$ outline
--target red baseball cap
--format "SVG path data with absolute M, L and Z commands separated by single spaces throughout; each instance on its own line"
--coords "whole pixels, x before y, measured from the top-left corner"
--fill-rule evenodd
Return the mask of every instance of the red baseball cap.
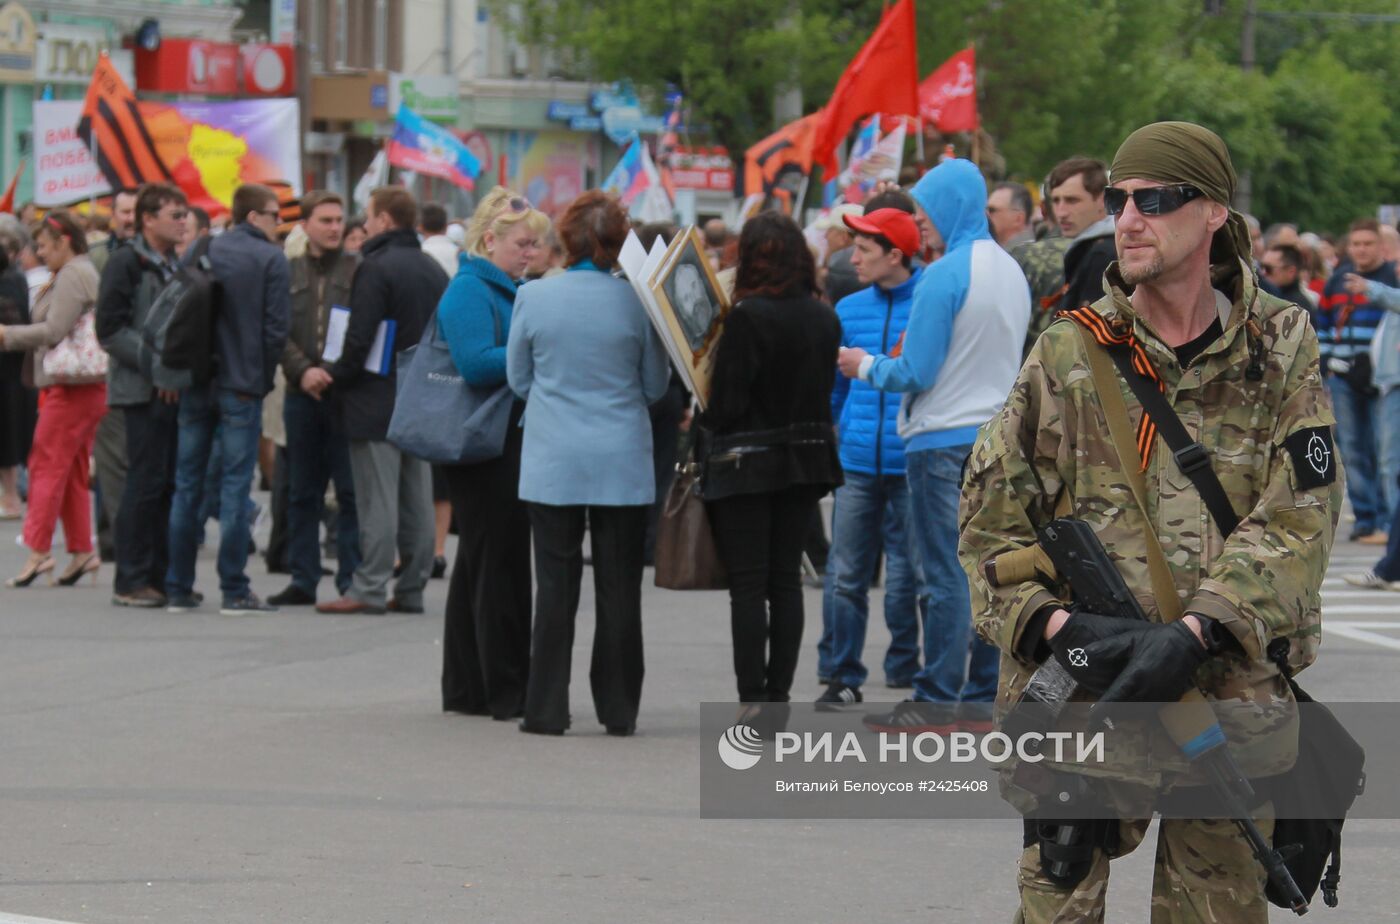
M 906 256 L 912 257 L 919 255 L 921 248 L 921 234 L 913 216 L 906 212 L 896 208 L 882 208 L 861 216 L 844 215 L 844 223 L 855 232 L 868 235 L 882 235 Z

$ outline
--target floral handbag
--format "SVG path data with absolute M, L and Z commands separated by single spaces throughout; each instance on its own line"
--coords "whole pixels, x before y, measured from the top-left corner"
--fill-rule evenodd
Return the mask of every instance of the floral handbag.
M 89 310 L 83 313 L 67 336 L 44 354 L 41 365 L 44 375 L 59 383 L 67 383 L 100 380 L 106 376 L 108 369 L 108 356 L 99 343 L 95 329 L 95 311 Z

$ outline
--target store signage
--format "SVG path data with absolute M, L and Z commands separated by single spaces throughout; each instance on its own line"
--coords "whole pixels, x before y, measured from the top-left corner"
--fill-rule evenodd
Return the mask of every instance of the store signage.
M 580 118 L 586 118 L 592 116 L 592 111 L 587 103 L 579 102 L 569 102 L 555 100 L 548 103 L 547 118 L 554 121 L 569 121 Z
M 136 52 L 136 75 L 137 89 L 148 92 L 229 96 L 295 96 L 294 47 L 287 45 L 259 44 L 242 45 L 185 38 L 165 38 L 154 52 L 139 48 Z
M 674 187 L 680 189 L 690 189 L 732 193 L 734 186 L 733 163 L 724 147 L 703 148 L 676 147 L 668 153 L 669 177 Z
M 395 73 L 390 74 L 388 109 L 391 114 L 396 112 L 401 104 L 430 121 L 453 125 L 457 122 L 460 104 L 460 84 L 455 76 L 411 76 Z
M 240 50 L 242 58 L 242 86 L 244 94 L 248 96 L 291 97 L 296 95 L 295 76 L 295 48 L 289 44 L 265 44 L 258 43 L 242 45 Z
M 15 0 L 0 6 L 0 83 L 29 83 L 33 81 L 37 35 L 34 22 L 29 12 Z
M 113 47 L 104 29 L 63 24 L 45 23 L 36 42 L 35 61 L 33 79 L 36 84 L 65 84 L 86 85 L 90 82 L 99 57 L 103 52 L 107 53 L 129 83 L 133 78 L 132 66 L 134 61 L 131 51 Z

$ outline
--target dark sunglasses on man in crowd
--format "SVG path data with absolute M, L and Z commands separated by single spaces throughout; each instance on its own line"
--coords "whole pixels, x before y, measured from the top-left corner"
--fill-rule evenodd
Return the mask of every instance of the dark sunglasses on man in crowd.
M 1121 215 L 1126 207 L 1128 199 L 1132 199 L 1139 213 L 1145 216 L 1155 216 L 1167 214 L 1175 211 L 1187 203 L 1204 195 L 1199 188 L 1183 184 L 1141 188 L 1131 192 L 1113 187 L 1107 187 L 1104 191 L 1104 202 L 1107 213 L 1114 216 Z

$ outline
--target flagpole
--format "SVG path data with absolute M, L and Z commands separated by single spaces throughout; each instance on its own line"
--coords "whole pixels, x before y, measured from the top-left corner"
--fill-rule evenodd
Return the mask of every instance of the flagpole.
M 801 183 L 795 204 L 795 208 L 797 213 L 793 218 L 798 222 L 799 226 L 803 225 L 804 211 L 805 202 L 807 195 L 812 172 L 810 171 L 804 175 Z
M 925 168 L 924 157 L 924 126 L 922 117 L 921 115 L 916 118 L 917 127 L 916 144 L 916 158 L 921 176 Z
M 90 135 L 89 153 L 94 167 L 95 168 L 98 162 L 97 141 L 97 134 L 94 130 Z M 95 184 L 89 183 L 89 222 L 91 222 L 96 218 L 95 207 Z M 113 194 L 113 201 L 115 201 L 115 195 L 116 191 L 114 189 Z

